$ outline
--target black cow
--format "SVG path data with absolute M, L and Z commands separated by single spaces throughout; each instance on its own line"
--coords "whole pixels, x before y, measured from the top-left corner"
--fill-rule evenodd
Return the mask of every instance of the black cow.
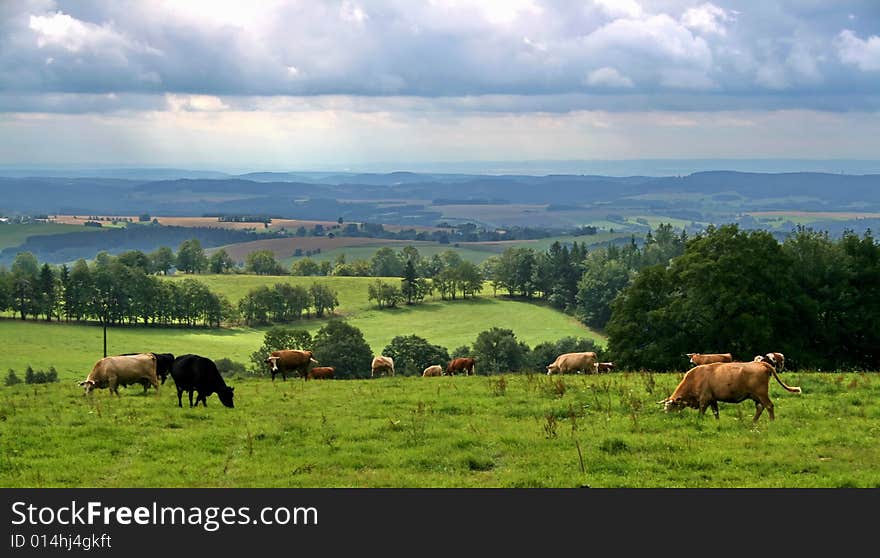
M 227 386 L 213 361 L 205 357 L 193 354 L 188 354 L 175 357 L 171 370 L 171 375 L 177 387 L 178 406 L 182 407 L 182 391 L 188 391 L 190 407 L 193 407 L 193 391 L 198 392 L 194 406 L 198 406 L 199 400 L 206 408 L 206 397 L 216 392 L 222 404 L 227 407 L 234 408 L 233 397 L 234 388 Z

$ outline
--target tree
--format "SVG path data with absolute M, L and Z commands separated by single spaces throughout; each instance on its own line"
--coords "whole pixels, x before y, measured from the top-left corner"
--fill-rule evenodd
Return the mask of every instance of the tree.
M 208 260 L 208 266 L 211 273 L 218 274 L 226 273 L 235 268 L 235 262 L 225 249 L 221 248 L 213 253 Z
M 22 380 L 15 374 L 14 370 L 10 368 L 5 379 L 4 385 L 9 386 L 16 385 L 22 383 Z
M 376 301 L 378 308 L 380 309 L 388 307 L 392 308 L 405 299 L 399 287 L 385 282 L 379 279 L 376 279 L 368 285 L 368 301 Z
M 400 257 L 389 247 L 383 247 L 378 249 L 370 260 L 371 274 L 374 277 L 400 277 L 403 273 L 404 267 Z
M 585 261 L 585 266 L 583 274 L 577 284 L 576 305 L 576 312 L 579 318 L 589 326 L 601 329 L 605 327 L 611 316 L 611 304 L 622 289 L 628 285 L 631 279 L 631 274 L 622 261 L 609 259 L 606 251 L 600 250 L 590 254 Z
M 421 375 L 424 369 L 431 365 L 438 364 L 444 368 L 450 359 L 448 351 L 445 347 L 429 343 L 425 338 L 414 335 L 395 336 L 383 350 L 381 354 L 391 357 L 394 361 L 396 374 L 405 375 Z
M 318 263 L 314 260 L 308 257 L 307 257 L 294 261 L 291 267 L 291 274 L 295 276 L 310 276 L 321 275 L 321 269 Z
M 176 258 L 176 268 L 188 274 L 200 273 L 207 268 L 207 259 L 198 239 L 190 239 L 184 241 L 180 244 Z
M 253 373 L 261 375 L 267 373 L 267 364 L 264 362 L 266 358 L 272 351 L 289 349 L 308 350 L 313 350 L 313 340 L 311 335 L 306 329 L 297 329 L 286 327 L 276 326 L 270 328 L 265 332 L 262 345 L 250 356 L 251 369 Z
M 316 332 L 313 343 L 314 358 L 323 366 L 330 366 L 335 368 L 335 374 L 337 378 L 369 378 L 373 354 L 371 348 L 366 342 L 361 331 L 354 326 L 339 320 L 332 320 Z
M 39 265 L 36 257 L 30 252 L 18 252 L 11 268 L 12 296 L 12 309 L 20 314 L 21 319 L 25 320 L 28 315 L 36 317 L 39 311 L 39 292 L 38 287 Z
M 473 346 L 473 355 L 477 363 L 476 368 L 486 374 L 521 371 L 525 363 L 525 359 L 529 349 L 525 344 L 517 342 L 514 332 L 510 329 L 494 327 L 478 334 Z
M 401 283 L 401 292 L 408 306 L 422 301 L 431 291 L 431 285 L 426 279 L 418 277 L 414 258 L 407 258 Z
M 311 306 L 314 308 L 316 316 L 320 318 L 327 312 L 332 313 L 339 304 L 337 293 L 327 285 L 315 282 L 311 285 L 309 292 L 311 299 Z
M 155 251 L 149 254 L 152 270 L 157 273 L 161 272 L 163 275 L 167 275 L 169 270 L 176 266 L 176 258 L 170 247 L 162 246 Z
M 258 275 L 280 275 L 284 273 L 284 269 L 276 260 L 274 254 L 271 250 L 257 250 L 246 255 L 246 269 L 251 272 Z
M 38 282 L 40 312 L 44 314 L 46 321 L 51 321 L 53 315 L 55 315 L 58 302 L 58 290 L 56 287 L 57 280 L 54 272 L 48 263 L 44 263 L 40 270 Z
M 150 274 L 153 268 L 149 256 L 138 250 L 131 250 L 119 254 L 116 258 L 120 263 L 129 267 L 139 269 L 145 274 Z

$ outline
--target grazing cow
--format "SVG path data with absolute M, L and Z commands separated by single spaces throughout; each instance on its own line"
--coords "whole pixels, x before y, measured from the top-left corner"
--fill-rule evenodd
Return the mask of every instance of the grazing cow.
M 770 363 L 775 367 L 777 371 L 781 371 L 784 367 L 785 361 L 784 354 L 776 352 L 772 352 L 764 355 L 759 355 L 755 357 L 754 361 L 766 361 Z
M 371 378 L 375 377 L 376 374 L 390 373 L 391 376 L 394 376 L 394 360 L 390 357 L 380 355 L 373 358 L 371 365 Z
M 614 369 L 614 363 L 612 362 L 599 362 L 597 365 L 597 371 L 600 372 L 606 372 L 610 371 Z
M 285 382 L 288 372 L 294 372 L 300 377 L 304 378 L 307 374 L 310 367 L 318 364 L 318 360 L 313 359 L 313 351 L 288 349 L 272 351 L 268 357 L 263 361 L 269 365 L 273 383 L 275 378 L 276 374 L 280 373 Z
M 157 360 L 157 367 L 156 372 L 162 386 L 166 381 L 167 377 L 170 373 L 172 364 L 175 358 L 173 354 L 167 353 L 150 353 L 155 355 Z M 151 384 L 145 377 L 140 383 L 142 384 L 144 393 L 146 393 Z M 131 356 L 145 353 L 125 353 L 119 356 Z
M 458 372 L 464 371 L 466 375 L 473 375 L 475 368 L 475 359 L 470 357 L 454 358 L 448 364 L 446 370 L 446 374 L 451 376 Z
M 425 377 L 442 376 L 443 372 L 442 366 L 438 365 L 433 365 L 424 369 L 422 376 Z
M 560 373 L 558 374 L 589 372 L 594 373 L 598 373 L 598 365 L 596 352 L 577 352 L 561 354 L 547 368 L 547 374 Z
M 794 393 L 801 393 L 801 388 L 788 386 L 779 378 L 775 366 L 765 361 L 715 363 L 695 366 L 689 370 L 671 395 L 660 402 L 666 412 L 687 407 L 699 409 L 700 415 L 704 415 L 707 407 L 711 407 L 715 418 L 719 419 L 718 402 L 738 403 L 750 398 L 755 402 L 756 412 L 752 421 L 757 422 L 764 409 L 767 409 L 770 420 L 774 420 L 774 406 L 768 395 L 770 375 L 774 377 L 785 390 Z
M 732 362 L 733 358 L 731 353 L 718 353 L 712 354 L 688 353 L 685 355 L 689 357 L 689 362 L 695 366 L 705 364 L 724 362 Z
M 312 367 L 309 371 L 306 376 L 306 380 L 313 379 L 317 380 L 322 379 L 333 379 L 335 372 L 335 367 Z
M 157 360 L 155 355 L 151 353 L 111 356 L 103 358 L 96 363 L 86 379 L 78 384 L 85 388 L 84 396 L 97 388 L 109 388 L 112 393 L 119 395 L 118 389 L 119 385 L 125 386 L 145 382 L 159 390 L 159 384 L 157 376 Z
M 171 374 L 176 385 L 178 398 L 178 406 L 182 407 L 181 397 L 184 391 L 188 391 L 190 407 L 193 407 L 193 391 L 197 392 L 195 403 L 196 408 L 200 400 L 206 408 L 206 397 L 216 392 L 222 404 L 227 407 L 233 408 L 234 387 L 227 386 L 215 364 L 211 359 L 193 354 L 187 354 L 176 357 L 173 363 Z

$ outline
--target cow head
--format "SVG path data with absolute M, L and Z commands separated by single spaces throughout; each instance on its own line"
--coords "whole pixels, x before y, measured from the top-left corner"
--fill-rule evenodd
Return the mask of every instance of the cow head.
M 687 356 L 691 364 L 696 364 L 693 357 L 697 355 L 699 353 L 686 353 L 685 356 Z
M 278 369 L 277 361 L 278 361 L 280 357 L 270 356 L 263 361 L 268 364 L 269 364 L 269 367 L 272 372 L 276 372 L 280 369 Z
M 554 364 L 552 364 L 547 366 L 547 375 L 551 375 L 554 373 L 558 373 L 559 369 L 558 365 Z
M 219 399 L 223 405 L 230 408 L 234 408 L 233 399 L 234 391 L 234 387 L 226 387 L 225 389 L 221 389 L 217 394 Z
M 679 411 L 687 406 L 687 405 L 682 397 L 678 397 L 674 398 L 670 397 L 665 399 L 658 402 L 658 403 L 663 405 L 664 412 L 668 413 L 674 411 Z
M 88 379 L 79 383 L 78 385 L 84 387 L 84 391 L 83 395 L 90 393 L 96 386 L 96 382 L 92 380 Z

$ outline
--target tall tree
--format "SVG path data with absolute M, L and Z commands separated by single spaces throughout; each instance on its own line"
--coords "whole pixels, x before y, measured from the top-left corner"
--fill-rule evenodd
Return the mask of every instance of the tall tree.
M 182 242 L 179 247 L 176 257 L 176 267 L 185 273 L 190 274 L 200 273 L 207 268 L 207 259 L 199 239 L 190 239 Z

